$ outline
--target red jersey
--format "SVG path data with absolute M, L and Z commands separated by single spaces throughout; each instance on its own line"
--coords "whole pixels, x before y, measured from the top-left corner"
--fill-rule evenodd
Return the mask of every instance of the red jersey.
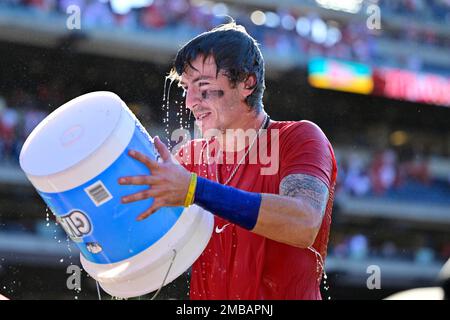
M 216 216 L 213 234 L 205 250 L 192 266 L 190 293 L 190 299 L 321 299 L 320 284 L 327 249 L 337 168 L 333 150 L 331 144 L 318 126 L 308 121 L 273 121 L 267 129 L 268 155 L 272 153 L 271 137 L 277 128 L 279 140 L 279 157 L 275 157 L 278 168 L 273 175 L 261 174 L 261 168 L 273 165 L 263 161 L 251 162 L 249 157 L 240 166 L 227 185 L 250 192 L 279 194 L 279 185 L 283 178 L 291 174 L 307 174 L 318 178 L 328 186 L 330 196 L 320 230 L 312 247 L 307 249 L 299 248 L 278 242 L 253 233 Z M 196 139 L 187 143 L 178 153 L 180 163 L 190 171 L 206 178 L 224 183 L 236 167 L 237 163 L 208 164 L 198 153 L 204 152 L 207 143 L 205 139 Z M 260 148 L 259 141 L 254 147 Z M 186 156 L 189 151 L 191 156 Z

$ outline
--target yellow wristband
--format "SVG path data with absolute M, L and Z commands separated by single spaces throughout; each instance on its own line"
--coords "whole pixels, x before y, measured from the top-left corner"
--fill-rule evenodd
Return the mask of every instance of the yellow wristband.
M 189 187 L 185 200 L 184 207 L 188 207 L 193 204 L 194 200 L 195 193 L 197 182 L 197 175 L 194 173 L 192 173 Z

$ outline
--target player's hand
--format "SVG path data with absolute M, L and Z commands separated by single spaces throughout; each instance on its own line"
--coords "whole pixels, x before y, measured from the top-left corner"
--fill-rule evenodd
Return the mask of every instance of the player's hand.
M 133 150 L 129 151 L 129 155 L 133 158 L 143 163 L 150 170 L 151 175 L 130 176 L 119 178 L 119 184 L 124 185 L 146 185 L 150 188 L 121 198 L 122 203 L 129 203 L 150 198 L 154 198 L 153 204 L 144 212 L 139 215 L 137 219 L 139 221 L 146 218 L 162 207 L 169 206 L 183 206 L 185 201 L 186 194 L 187 194 L 192 174 L 179 164 L 172 156 L 165 144 L 156 136 L 154 140 L 155 146 L 161 157 L 162 163 L 151 159 L 142 153 Z

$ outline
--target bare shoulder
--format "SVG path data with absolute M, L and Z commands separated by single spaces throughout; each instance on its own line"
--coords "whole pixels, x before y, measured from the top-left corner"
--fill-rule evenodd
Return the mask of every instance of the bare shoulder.
M 293 197 L 299 197 L 304 200 L 308 201 L 311 206 L 321 212 L 324 212 L 328 200 L 329 192 L 327 185 L 323 181 L 318 178 L 311 175 L 305 174 L 292 174 L 283 178 L 280 184 L 279 191 L 281 196 L 282 195 Z

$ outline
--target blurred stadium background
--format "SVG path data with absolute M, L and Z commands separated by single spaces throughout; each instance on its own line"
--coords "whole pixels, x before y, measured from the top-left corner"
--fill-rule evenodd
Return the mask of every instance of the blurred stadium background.
M 96 299 L 95 282 L 84 274 L 81 293 L 66 288 L 67 267 L 72 264 L 79 265 L 78 251 L 68 240 L 18 167 L 18 154 L 26 136 L 51 111 L 76 96 L 92 91 L 107 90 L 115 92 L 130 106 L 152 135 L 158 134 L 168 140 L 167 133 L 180 126 L 190 127 L 193 121 L 180 105 L 183 97 L 175 85 L 172 89 L 170 103 L 163 102 L 165 78 L 177 49 L 194 35 L 228 21 L 227 14 L 244 26 L 260 43 L 266 59 L 267 79 L 265 106 L 272 118 L 278 120 L 308 119 L 319 124 L 334 145 L 339 162 L 339 178 L 326 269 L 328 280 L 322 286 L 324 299 L 380 299 L 403 289 L 434 286 L 439 271 L 450 254 L 450 0 L 345 0 L 248 0 L 244 1 L 168 0 L 1 0 L 0 8 L 0 293 L 15 299 Z M 159 298 L 187 299 L 188 273 L 165 288 Z M 368 289 L 367 280 L 371 275 L 369 266 L 378 266 L 381 271 L 381 289 Z M 81 28 L 71 28 L 68 19 L 73 16 L 74 8 L 80 8 Z

